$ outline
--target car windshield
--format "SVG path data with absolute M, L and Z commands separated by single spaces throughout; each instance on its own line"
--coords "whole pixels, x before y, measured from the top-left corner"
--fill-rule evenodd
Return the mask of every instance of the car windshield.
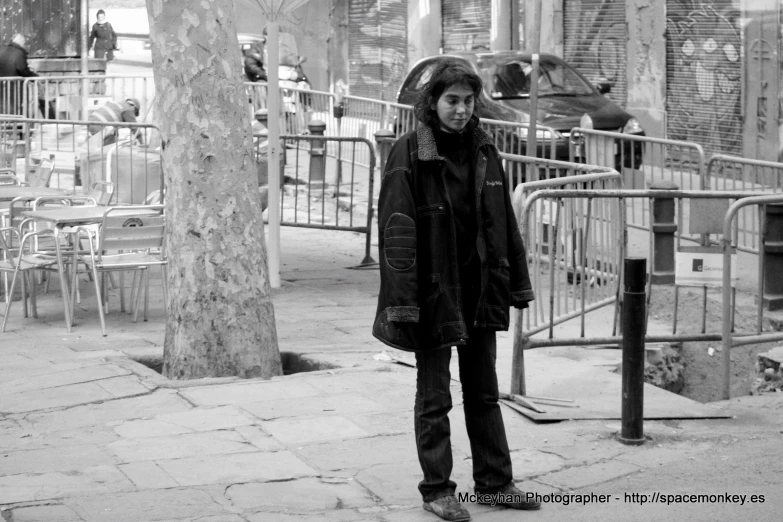
M 479 72 L 492 99 L 511 99 L 528 98 L 530 94 L 530 81 L 532 70 L 532 65 L 529 61 L 522 59 L 515 59 L 510 61 L 479 63 Z M 540 64 L 540 72 L 538 84 L 538 96 L 573 96 L 594 94 L 593 88 L 586 82 L 572 69 L 561 62 L 542 60 Z

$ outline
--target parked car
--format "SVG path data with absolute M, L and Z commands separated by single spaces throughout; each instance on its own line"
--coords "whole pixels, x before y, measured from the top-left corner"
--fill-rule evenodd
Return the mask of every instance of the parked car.
M 551 144 L 554 137 L 555 159 L 569 160 L 569 138 L 574 127 L 579 127 L 584 115 L 589 116 L 593 129 L 640 135 L 645 133 L 639 121 L 605 96 L 611 90 L 608 83 L 593 85 L 581 74 L 561 59 L 553 55 L 541 54 L 538 88 L 538 122 L 543 128 L 537 131 L 537 157 L 551 157 Z M 448 57 L 466 60 L 481 78 L 484 84 L 477 115 L 482 118 L 522 123 L 529 123 L 530 101 L 531 53 L 520 51 L 496 51 L 432 56 L 419 61 L 411 68 L 398 93 L 398 103 L 410 105 L 415 103 L 417 92 L 426 84 L 437 64 Z M 616 169 L 621 166 L 638 168 L 643 160 L 641 143 L 624 140 L 616 148 Z M 509 151 L 524 151 L 524 142 L 527 136 L 527 127 L 522 127 L 515 135 L 515 142 L 505 145 Z

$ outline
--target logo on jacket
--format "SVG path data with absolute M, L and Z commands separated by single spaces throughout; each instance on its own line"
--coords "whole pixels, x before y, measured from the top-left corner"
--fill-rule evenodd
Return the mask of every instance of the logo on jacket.
M 490 187 L 495 186 L 502 186 L 502 181 L 486 181 L 486 186 Z

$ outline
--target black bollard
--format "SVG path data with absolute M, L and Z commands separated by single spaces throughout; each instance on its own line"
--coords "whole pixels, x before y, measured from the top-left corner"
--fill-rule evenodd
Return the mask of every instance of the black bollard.
M 622 308 L 622 401 L 620 442 L 629 445 L 642 445 L 645 441 L 643 430 L 643 389 L 644 381 L 646 297 L 645 293 L 646 273 L 646 258 L 626 258 L 624 265 L 624 294 Z

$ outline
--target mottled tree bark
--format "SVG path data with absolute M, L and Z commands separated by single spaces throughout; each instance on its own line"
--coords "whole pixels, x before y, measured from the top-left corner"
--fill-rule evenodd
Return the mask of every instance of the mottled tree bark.
M 156 94 L 156 108 L 164 149 L 163 153 L 169 260 L 167 317 L 163 372 L 168 378 L 181 379 L 231 375 L 268 378 L 282 373 L 267 267 L 267 260 L 256 168 L 252 155 L 251 122 L 244 91 L 232 0 L 147 0 Z

